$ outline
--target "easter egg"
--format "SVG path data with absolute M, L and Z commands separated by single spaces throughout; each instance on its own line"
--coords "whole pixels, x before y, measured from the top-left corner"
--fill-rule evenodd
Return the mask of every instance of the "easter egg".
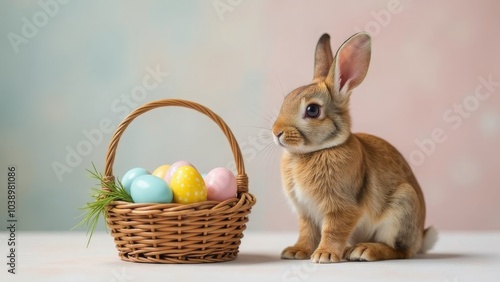
M 172 202 L 173 197 L 172 190 L 164 180 L 156 176 L 152 175 L 141 175 L 136 178 L 132 183 L 131 188 L 131 196 L 135 203 L 168 203 Z
M 223 167 L 219 167 L 210 171 L 205 178 L 205 182 L 207 191 L 207 196 L 208 200 L 222 201 L 226 200 L 230 198 L 236 197 L 237 189 L 237 184 L 236 179 L 233 173 L 228 169 Z
M 152 172 L 152 175 L 156 176 L 160 178 L 164 179 L 167 172 L 170 167 L 170 165 L 162 165 L 158 167 Z
M 132 183 L 138 176 L 150 174 L 146 169 L 142 168 L 134 168 L 129 170 L 124 174 L 124 175 L 121 180 L 121 183 L 129 195 L 131 194 L 130 188 Z
M 173 163 L 167 171 L 165 177 L 164 175 L 164 180 L 168 183 L 170 183 L 171 179 L 176 171 L 181 167 L 184 166 L 190 166 L 194 168 L 194 166 L 190 163 L 186 161 L 178 161 L 174 163 Z
M 207 200 L 207 193 L 204 181 L 199 173 L 194 167 L 190 166 L 180 166 L 176 171 L 172 177 L 170 181 L 170 186 L 173 192 L 173 202 L 178 203 L 187 204 L 199 202 Z

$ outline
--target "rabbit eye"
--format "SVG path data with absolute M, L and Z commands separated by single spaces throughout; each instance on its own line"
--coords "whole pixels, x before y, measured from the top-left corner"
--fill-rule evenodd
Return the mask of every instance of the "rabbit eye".
M 306 107 L 305 116 L 311 118 L 316 118 L 320 116 L 320 106 L 316 104 L 311 104 Z

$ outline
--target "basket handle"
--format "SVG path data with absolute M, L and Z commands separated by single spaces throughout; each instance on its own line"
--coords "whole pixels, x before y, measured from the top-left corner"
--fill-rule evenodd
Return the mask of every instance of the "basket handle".
M 221 129 L 229 142 L 235 162 L 238 175 L 236 176 L 237 182 L 237 189 L 238 193 L 248 193 L 248 178 L 245 171 L 242 155 L 238 144 L 232 132 L 225 122 L 216 114 L 205 106 L 191 101 L 176 99 L 163 99 L 144 104 L 133 111 L 121 122 L 115 131 L 109 144 L 105 162 L 104 181 L 114 181 L 113 170 L 113 166 L 117 147 L 120 139 L 125 130 L 134 119 L 140 115 L 153 109 L 161 107 L 174 106 L 178 106 L 192 109 L 204 114 L 214 121 Z

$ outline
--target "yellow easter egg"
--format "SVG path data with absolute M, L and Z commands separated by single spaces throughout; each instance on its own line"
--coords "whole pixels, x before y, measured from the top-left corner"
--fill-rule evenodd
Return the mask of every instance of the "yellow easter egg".
M 170 167 L 170 165 L 166 164 L 168 165 L 162 165 L 156 168 L 152 173 L 152 175 L 156 176 L 162 179 L 164 179 L 167 172 Z
M 173 194 L 173 199 L 174 203 L 188 204 L 193 203 L 205 201 L 207 200 L 207 192 L 205 184 L 203 178 L 195 168 L 191 166 L 182 166 L 176 170 L 172 177 L 170 181 L 170 186 L 172 190 Z

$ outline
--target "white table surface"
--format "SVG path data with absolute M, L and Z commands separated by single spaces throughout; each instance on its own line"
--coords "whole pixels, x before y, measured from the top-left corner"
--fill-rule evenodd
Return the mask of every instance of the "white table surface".
M 104 233 L 94 234 L 90 246 L 86 248 L 87 237 L 83 232 L 60 232 L 56 233 L 24 232 L 17 233 L 17 274 L 13 275 L 7 272 L 8 267 L 5 263 L 8 249 L 6 232 L 0 233 L 0 248 L 2 255 L 2 262 L 0 268 L 0 281 L 104 281 L 108 282 L 149 281 L 335 281 L 428 281 L 451 282 L 474 281 L 500 281 L 500 232 L 441 232 L 439 240 L 435 248 L 425 255 L 421 255 L 413 259 L 375 262 L 348 262 L 320 265 L 304 261 L 282 260 L 278 258 L 282 248 L 294 242 L 296 238 L 295 233 L 262 233 L 245 231 L 237 260 L 228 262 L 190 265 L 148 264 L 125 262 L 119 259 L 111 235 Z

